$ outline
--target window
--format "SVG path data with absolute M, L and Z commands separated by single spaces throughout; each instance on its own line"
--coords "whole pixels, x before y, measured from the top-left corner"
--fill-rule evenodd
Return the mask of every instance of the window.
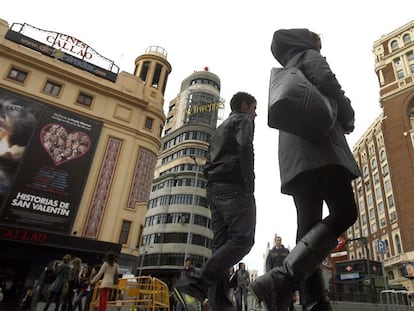
M 382 201 L 378 203 L 378 211 L 379 213 L 383 213 L 384 211 L 384 204 Z
M 385 239 L 385 242 L 384 240 L 386 247 L 386 253 L 388 259 L 391 255 L 389 245 L 389 243 L 387 239 Z
M 393 40 L 391 43 L 391 50 L 393 51 L 399 47 L 398 44 L 397 40 Z
M 375 170 L 377 167 L 377 163 L 376 159 L 372 159 L 371 164 L 372 169 Z
M 380 174 L 376 173 L 374 175 L 374 183 L 377 184 L 379 183 L 379 175 Z
M 147 76 L 150 66 L 150 62 L 148 61 L 144 61 L 143 64 L 140 75 L 139 76 L 142 81 L 146 81 Z
M 175 104 L 171 104 L 173 105 L 169 106 L 168 112 L 170 112 L 174 110 L 175 108 Z
M 390 192 L 392 190 L 391 187 L 391 183 L 390 179 L 386 179 L 384 183 L 385 189 L 386 192 Z
M 130 232 L 131 222 L 129 221 L 123 220 L 120 234 L 118 243 L 119 242 L 121 244 L 126 244 L 128 240 L 129 230 Z
M 371 225 L 371 233 L 375 233 L 377 230 L 377 226 L 375 223 Z
M 397 219 L 396 212 L 394 211 L 390 213 L 390 219 L 391 223 L 396 221 Z
M 411 40 L 410 34 L 404 34 L 403 37 L 404 44 L 406 44 L 410 42 Z
M 402 63 L 401 64 L 401 60 L 398 56 L 398 58 L 396 58 L 393 60 L 394 62 L 395 67 L 400 67 Z
M 371 220 L 375 218 L 375 213 L 374 208 L 370 208 L 372 209 L 369 209 L 369 216 Z
M 402 248 L 400 238 L 398 234 L 396 234 L 394 239 L 395 241 L 396 248 L 397 254 L 401 254 L 402 252 Z
M 380 153 L 380 157 L 381 161 L 382 162 L 386 160 L 386 155 L 384 150 L 383 149 Z
M 7 77 L 12 80 L 22 83 L 26 80 L 28 73 L 23 71 L 16 68 L 12 68 L 9 73 Z
M 414 64 L 412 64 L 411 63 L 410 68 L 411 73 L 414 73 Z
M 48 80 L 43 90 L 45 92 L 54 96 L 59 96 L 62 86 L 58 84 L 54 83 Z
M 155 67 L 155 69 L 153 79 L 151 85 L 153 87 L 157 88 L 159 86 L 161 73 L 162 69 L 162 65 L 158 63 L 157 63 Z
M 367 198 L 368 206 L 370 206 L 374 203 L 373 202 L 372 194 L 371 193 L 367 195 Z
M 410 51 L 406 53 L 407 60 L 409 61 L 414 60 L 414 52 L 412 51 Z
M 376 196 L 376 200 L 378 200 L 382 199 L 382 195 L 381 188 L 379 188 L 379 187 L 375 189 Z
M 386 226 L 386 220 L 384 217 L 380 219 L 380 224 L 381 228 Z
M 367 219 L 365 214 L 363 214 L 361 218 L 363 226 L 364 225 L 368 224 L 367 223 Z
M 78 96 L 76 103 L 89 107 L 90 107 L 93 99 L 93 97 L 85 94 L 84 93 L 80 93 Z
M 371 190 L 370 187 L 370 182 L 368 178 L 366 182 L 365 181 L 366 190 L 367 192 Z
M 147 117 L 145 123 L 145 128 L 151 130 L 152 128 L 154 119 L 149 117 Z
M 383 176 L 387 176 L 389 173 L 388 166 L 386 163 L 382 168 Z
M 398 69 L 397 74 L 398 79 L 400 79 L 404 78 L 405 74 L 404 76 L 404 71 L 403 70 L 399 70 Z
M 359 209 L 360 211 L 364 211 L 365 208 L 365 204 L 363 200 L 359 201 Z
M 388 207 L 391 208 L 395 206 L 394 199 L 393 200 L 393 195 L 389 195 L 387 199 L 388 199 Z

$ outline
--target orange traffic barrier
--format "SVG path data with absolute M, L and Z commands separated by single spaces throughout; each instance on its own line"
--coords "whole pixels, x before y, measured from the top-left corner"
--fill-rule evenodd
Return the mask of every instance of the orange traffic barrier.
M 169 291 L 168 286 L 159 279 L 147 276 L 141 276 L 139 277 L 125 278 L 119 279 L 118 283 L 111 291 L 108 296 L 107 309 L 116 308 L 129 307 L 130 311 L 139 311 L 143 310 L 148 311 L 170 311 Z M 100 282 L 95 286 L 89 311 L 93 311 L 99 306 L 100 286 Z

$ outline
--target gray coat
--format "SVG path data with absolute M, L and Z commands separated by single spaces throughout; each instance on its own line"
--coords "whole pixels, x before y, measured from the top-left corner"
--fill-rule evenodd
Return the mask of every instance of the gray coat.
M 61 263 L 55 268 L 54 272 L 56 276 L 56 280 L 52 283 L 50 287 L 50 291 L 56 293 L 60 293 L 62 289 L 64 283 L 68 281 L 69 275 L 71 268 L 71 266 L 67 263 Z
M 279 131 L 279 163 L 282 193 L 292 194 L 295 177 L 304 172 L 330 165 L 342 166 L 348 171 L 350 180 L 356 178 L 360 175 L 359 169 L 345 138 L 345 133 L 350 133 L 354 127 L 354 112 L 348 99 L 330 68 L 326 60 L 321 54 L 309 30 L 305 29 L 283 29 L 275 32 L 271 47 L 272 53 L 281 65 L 285 66 L 290 59 L 298 53 L 305 52 L 296 65 L 302 70 L 309 80 L 315 84 L 319 90 L 328 96 L 333 103 L 338 105 L 338 114 L 336 122 L 329 136 L 323 141 L 319 143 L 314 143 L 295 135 Z

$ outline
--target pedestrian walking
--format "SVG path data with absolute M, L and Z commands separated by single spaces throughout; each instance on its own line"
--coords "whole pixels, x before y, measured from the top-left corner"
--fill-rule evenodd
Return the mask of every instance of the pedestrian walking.
M 51 285 L 49 289 L 48 297 L 45 305 L 43 311 L 47 311 L 51 303 L 54 302 L 55 304 L 55 311 L 59 310 L 62 294 L 65 295 L 68 289 L 68 283 L 69 273 L 71 269 L 70 263 L 71 259 L 71 255 L 67 254 L 62 259 L 62 263 L 56 266 L 54 270 L 54 274 L 56 277 L 54 281 Z
M 250 277 L 249 272 L 245 269 L 245 264 L 241 262 L 237 271 L 236 272 L 237 285 L 236 292 L 236 301 L 237 311 L 243 311 L 243 304 L 244 306 L 244 311 L 248 311 L 248 304 L 247 300 L 248 294 L 248 287 L 250 283 Z
M 114 286 L 114 279 L 115 275 L 117 275 L 119 271 L 119 267 L 116 261 L 116 256 L 114 252 L 111 251 L 107 252 L 103 263 L 98 273 L 94 277 L 91 282 L 94 286 L 100 279 L 103 275 L 102 281 L 100 285 L 100 293 L 98 311 L 105 311 L 107 303 L 109 293 Z
M 279 235 L 275 235 L 274 241 L 274 245 L 269 251 L 266 258 L 266 272 L 268 272 L 274 268 L 283 266 L 285 258 L 289 253 L 289 249 L 286 248 L 282 243 L 282 239 Z M 294 311 L 293 298 L 293 294 L 289 307 L 289 311 Z
M 229 276 L 229 269 L 243 258 L 250 250 L 254 243 L 256 220 L 256 207 L 254 195 L 254 151 L 253 147 L 254 127 L 254 120 L 256 116 L 256 99 L 251 95 L 245 92 L 238 92 L 231 98 L 230 105 L 232 111 L 227 119 L 219 126 L 211 137 L 204 174 L 208 182 L 206 202 L 212 213 L 212 229 L 213 233 L 212 250 L 212 255 L 198 271 L 184 280 L 179 280 L 174 289 L 177 297 L 187 309 L 200 310 L 203 302 L 208 292 L 208 301 L 210 310 L 223 311 L 233 311 L 233 304 L 230 297 Z
M 313 142 L 301 137 L 280 130 L 278 154 L 282 193 L 292 196 L 297 212 L 297 244 L 285 258 L 283 266 L 274 268 L 251 283 L 252 292 L 271 311 L 286 310 L 289 306 L 293 291 L 300 287 L 301 302 L 307 310 L 317 310 L 321 311 L 332 310 L 321 273 L 320 264 L 337 244 L 337 238 L 357 220 L 357 209 L 351 181 L 360 176 L 360 171 L 344 136 L 354 130 L 354 112 L 350 103 L 325 58 L 320 52 L 322 46 L 320 36 L 307 29 L 280 29 L 274 33 L 271 48 L 272 54 L 283 67 L 294 57 L 301 53 L 293 66 L 299 68 L 310 81 L 324 94 L 328 97 L 331 104 L 338 108 L 336 120 L 328 136 L 318 143 Z M 322 209 L 325 202 L 330 214 L 322 219 Z

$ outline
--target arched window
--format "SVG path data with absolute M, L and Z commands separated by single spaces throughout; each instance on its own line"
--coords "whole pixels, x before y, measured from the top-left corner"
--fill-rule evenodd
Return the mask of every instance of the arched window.
M 374 171 L 377 167 L 377 162 L 375 158 L 373 160 L 372 158 L 371 165 L 371 166 Z
M 387 239 L 383 242 L 385 242 L 386 248 L 386 256 L 388 259 L 391 255 L 391 251 L 389 247 L 389 243 Z
M 386 160 L 386 155 L 384 150 L 383 149 L 380 153 L 380 157 L 381 161 L 382 162 Z
M 391 43 L 391 50 L 393 51 L 399 47 L 398 45 L 398 41 L 397 40 L 393 40 Z
M 410 42 L 411 40 L 410 34 L 404 34 L 403 37 L 404 44 L 406 44 Z
M 397 254 L 401 254 L 402 252 L 402 248 L 400 238 L 398 234 L 396 234 L 394 239 L 395 241 L 396 248 Z

